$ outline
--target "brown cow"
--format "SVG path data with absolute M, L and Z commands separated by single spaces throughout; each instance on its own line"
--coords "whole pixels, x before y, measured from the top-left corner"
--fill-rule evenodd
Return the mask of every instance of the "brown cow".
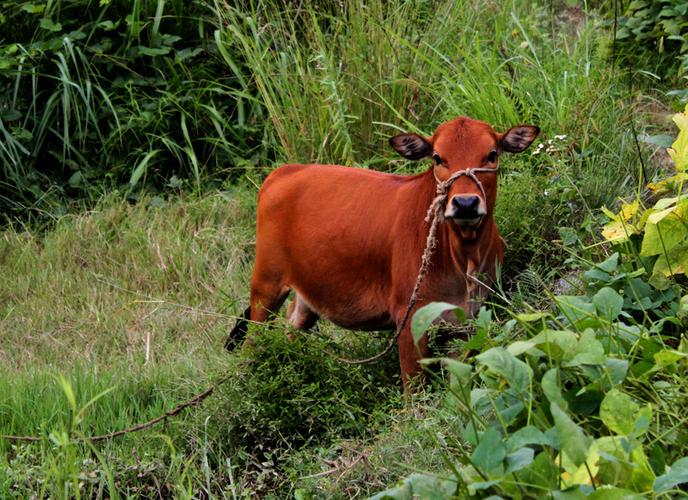
M 405 158 L 415 160 L 432 157 L 433 167 L 418 175 L 395 175 L 335 165 L 285 165 L 270 173 L 258 194 L 256 256 L 250 289 L 250 305 L 231 333 L 227 343 L 228 350 L 246 334 L 247 320 L 262 322 L 279 309 L 292 289 L 296 294 L 287 312 L 288 320 L 298 329 L 309 329 L 321 316 L 344 328 L 370 330 L 393 329 L 401 322 L 416 280 L 429 226 L 424 219 L 429 206 L 435 196 L 437 184 L 461 170 L 480 167 L 480 172 L 458 177 L 449 190 L 444 223 L 439 226 L 438 244 L 415 309 L 433 301 L 445 301 L 462 307 L 472 317 L 487 290 L 468 275 L 480 277 L 485 285 L 495 278 L 496 267 L 503 259 L 502 243 L 493 218 L 497 189 L 498 157 L 503 152 L 517 153 L 525 150 L 539 133 L 538 127 L 527 125 L 514 126 L 505 133 L 496 133 L 489 124 L 465 117 L 459 117 L 440 125 L 430 139 L 414 134 L 401 134 L 390 139 L 391 146 Z M 398 338 L 398 347 L 403 382 L 419 371 L 419 358 L 427 353 L 427 340 L 422 338 L 418 349 L 414 346 L 409 320 Z

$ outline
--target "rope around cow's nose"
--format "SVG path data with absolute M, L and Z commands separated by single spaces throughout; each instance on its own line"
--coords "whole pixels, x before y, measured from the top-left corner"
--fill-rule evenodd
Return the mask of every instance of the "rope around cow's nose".
M 402 319 L 397 328 L 396 334 L 391 338 L 387 346 L 379 353 L 368 358 L 354 360 L 340 357 L 336 358 L 341 362 L 358 365 L 370 363 L 384 357 L 393 347 L 408 321 L 411 311 L 417 303 L 420 287 L 428 272 L 431 259 L 437 245 L 437 232 L 440 222 L 444 221 L 444 215 L 449 189 L 455 180 L 463 176 L 467 176 L 476 183 L 485 199 L 486 195 L 482 183 L 475 174 L 485 172 L 497 173 L 497 168 L 468 168 L 453 173 L 446 181 L 441 181 L 435 176 L 437 182 L 436 195 L 429 207 L 424 221 L 431 223 L 417 278 Z

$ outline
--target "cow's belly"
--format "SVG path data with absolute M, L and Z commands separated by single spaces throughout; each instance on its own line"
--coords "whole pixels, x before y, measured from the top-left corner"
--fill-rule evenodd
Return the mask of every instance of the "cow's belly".
M 315 286 L 310 287 L 307 283 L 292 283 L 292 287 L 306 303 L 310 309 L 320 317 L 344 328 L 362 330 L 376 330 L 391 329 L 395 327 L 395 322 L 387 304 L 386 296 L 379 287 L 374 285 L 365 289 L 353 287 L 351 282 L 342 286 L 342 283 L 333 284 L 319 283 Z

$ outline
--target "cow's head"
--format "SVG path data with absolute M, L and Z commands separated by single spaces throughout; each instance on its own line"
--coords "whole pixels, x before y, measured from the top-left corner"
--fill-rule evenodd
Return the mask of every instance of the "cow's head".
M 457 172 L 475 168 L 495 170 L 474 173 L 483 188 L 470 176 L 464 175 L 457 178 L 449 190 L 445 218 L 455 224 L 463 236 L 473 235 L 488 215 L 492 213 L 495 204 L 497 188 L 497 177 L 496 172 L 500 155 L 505 152 L 518 153 L 527 149 L 539 133 L 539 128 L 531 125 L 517 125 L 502 133 L 498 133 L 487 123 L 465 117 L 458 117 L 439 126 L 431 138 L 425 138 L 416 134 L 403 134 L 392 137 L 389 144 L 406 159 L 417 160 L 428 157 L 432 157 L 434 175 L 437 181 L 445 181 Z

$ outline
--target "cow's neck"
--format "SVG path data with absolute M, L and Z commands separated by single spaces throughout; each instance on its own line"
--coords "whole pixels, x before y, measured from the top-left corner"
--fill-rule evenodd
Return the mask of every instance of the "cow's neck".
M 499 236 L 491 212 L 476 231 L 472 238 L 468 238 L 450 221 L 444 221 L 438 226 L 437 245 L 432 261 L 430 282 L 455 283 L 457 287 L 458 299 L 474 299 L 487 293 L 481 282 L 488 284 L 494 273 L 495 258 L 501 253 L 493 245 L 499 245 Z M 424 186 L 422 191 L 427 199 L 422 202 L 428 206 L 435 195 L 436 183 L 432 171 L 427 171 L 422 177 Z

